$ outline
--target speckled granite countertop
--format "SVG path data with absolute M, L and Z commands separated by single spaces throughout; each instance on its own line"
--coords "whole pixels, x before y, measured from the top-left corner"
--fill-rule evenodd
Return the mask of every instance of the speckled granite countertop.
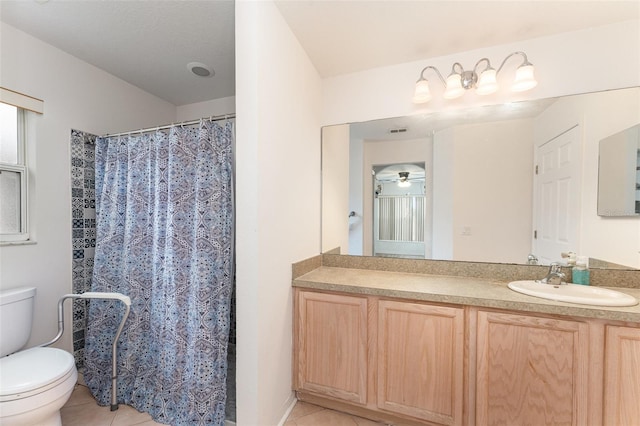
M 411 273 L 320 266 L 292 280 L 294 287 L 375 296 L 399 298 L 413 300 L 435 302 L 551 314 L 634 322 L 640 323 L 640 305 L 629 307 L 602 307 L 560 302 L 524 295 L 511 290 L 507 286 L 508 282 L 479 278 Z M 640 301 L 640 289 L 621 288 L 616 290 L 631 295 Z

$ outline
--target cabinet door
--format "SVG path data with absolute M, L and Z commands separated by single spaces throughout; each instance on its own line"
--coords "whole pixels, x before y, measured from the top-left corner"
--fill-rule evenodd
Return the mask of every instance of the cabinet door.
M 305 390 L 327 396 L 361 404 L 366 404 L 367 374 L 367 298 L 301 291 L 298 294 L 298 355 L 297 376 L 298 390 Z
M 463 309 L 393 301 L 380 301 L 378 311 L 378 408 L 392 412 L 408 415 L 441 424 L 457 425 L 462 423 L 464 342 L 464 313 Z
M 579 425 L 586 424 L 588 389 L 588 324 L 577 321 L 551 319 L 512 314 L 479 311 L 477 323 L 476 420 L 477 424 L 488 425 Z
M 620 326 L 606 326 L 604 404 L 604 425 L 631 425 L 640 423 L 640 329 Z

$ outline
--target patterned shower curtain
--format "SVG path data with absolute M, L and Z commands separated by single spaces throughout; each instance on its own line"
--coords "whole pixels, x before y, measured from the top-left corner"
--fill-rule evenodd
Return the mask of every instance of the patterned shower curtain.
M 172 425 L 223 425 L 225 416 L 227 351 L 233 272 L 233 218 L 232 169 L 233 121 L 222 123 L 202 119 L 199 127 L 173 126 L 170 130 L 144 134 L 98 138 L 96 142 L 96 194 L 97 236 L 92 291 L 124 293 L 132 299 L 131 312 L 119 342 L 117 391 L 118 401 L 150 414 L 156 421 Z M 89 305 L 85 355 L 85 381 L 100 404 L 109 405 L 111 396 L 111 343 L 124 309 L 118 303 L 94 300 Z

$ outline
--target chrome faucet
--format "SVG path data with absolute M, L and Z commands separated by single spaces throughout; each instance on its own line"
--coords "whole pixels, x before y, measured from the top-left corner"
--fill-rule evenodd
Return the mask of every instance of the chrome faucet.
M 537 265 L 538 263 L 538 258 L 532 253 L 528 255 L 527 260 L 527 264 L 530 265 Z
M 566 274 L 562 272 L 560 263 L 555 262 L 550 264 L 549 270 L 547 275 L 539 282 L 552 285 L 563 285 L 567 283 L 562 280 L 566 277 Z

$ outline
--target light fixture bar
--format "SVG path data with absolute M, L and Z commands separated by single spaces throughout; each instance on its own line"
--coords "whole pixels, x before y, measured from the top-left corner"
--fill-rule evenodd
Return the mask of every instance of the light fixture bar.
M 537 85 L 534 75 L 534 69 L 524 52 L 518 51 L 510 54 L 503 60 L 497 71 L 492 67 L 488 58 L 482 58 L 477 62 L 472 70 L 464 70 L 463 66 L 457 62 L 453 64 L 451 72 L 446 80 L 435 66 L 428 66 L 422 69 L 420 76 L 415 86 L 413 103 L 426 103 L 432 98 L 428 81 L 425 77 L 425 73 L 430 70 L 434 71 L 445 88 L 443 95 L 444 99 L 452 99 L 462 96 L 467 90 L 474 89 L 479 96 L 494 93 L 498 90 L 497 76 L 510 58 L 517 55 L 523 58 L 522 64 L 517 68 L 515 78 L 510 90 L 518 92 L 529 90 Z M 480 71 L 482 64 L 484 68 Z

